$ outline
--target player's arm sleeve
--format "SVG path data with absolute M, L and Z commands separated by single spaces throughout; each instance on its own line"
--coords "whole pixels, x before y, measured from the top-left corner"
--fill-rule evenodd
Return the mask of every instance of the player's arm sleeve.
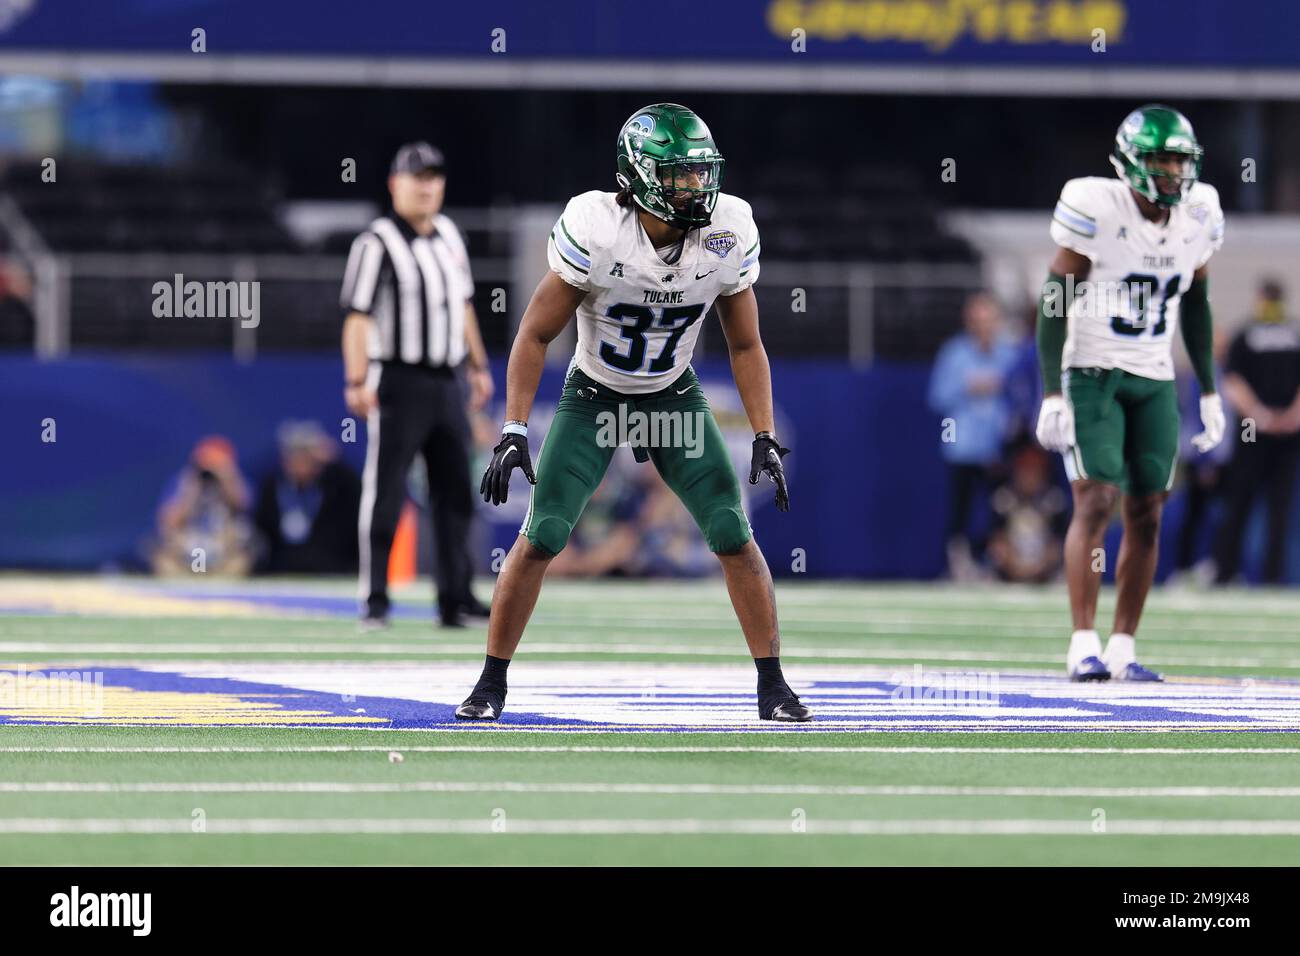
M 1197 269 L 1205 265 L 1209 260 L 1223 245 L 1225 230 L 1225 218 L 1219 203 L 1217 191 L 1213 193 L 1213 200 L 1210 204 L 1209 219 L 1208 223 L 1210 231 L 1209 241 L 1203 254 L 1197 263 Z
M 1179 318 L 1184 342 L 1202 394 L 1207 394 L 1215 391 L 1212 318 L 1208 294 L 1208 280 L 1204 278 L 1193 278 L 1190 288 L 1183 294 Z
M 1067 316 L 1069 304 L 1066 299 L 1067 284 L 1064 276 L 1051 272 L 1044 284 L 1039 300 L 1036 325 L 1036 338 L 1039 366 L 1044 394 L 1058 393 L 1062 390 L 1061 377 L 1062 356 L 1068 328 Z
M 373 308 L 381 270 L 386 253 L 381 239 L 372 232 L 363 232 L 353 242 L 345 270 L 340 300 L 344 315 L 354 312 L 369 315 Z
M 592 267 L 591 248 L 591 221 L 582 201 L 582 197 L 573 197 L 552 229 L 548 242 L 548 259 L 551 270 L 558 274 L 565 282 L 583 291 L 591 291 L 590 271 Z
M 739 263 L 736 269 L 734 282 L 725 282 L 719 293 L 725 296 L 734 295 L 751 287 L 757 280 L 760 270 L 761 243 L 757 225 L 750 217 L 746 227 L 740 234 L 741 240 L 740 246 L 744 249 Z
M 1098 203 L 1094 190 L 1090 190 L 1084 180 L 1071 180 L 1065 184 L 1053 213 L 1050 229 L 1051 237 L 1056 244 L 1072 250 L 1093 260 L 1097 257 L 1098 213 Z

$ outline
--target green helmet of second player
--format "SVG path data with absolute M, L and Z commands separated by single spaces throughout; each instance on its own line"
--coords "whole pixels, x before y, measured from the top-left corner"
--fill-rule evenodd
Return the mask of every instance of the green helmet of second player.
M 1117 131 L 1111 161 L 1119 177 L 1144 198 L 1160 206 L 1174 206 L 1185 199 L 1201 174 L 1203 153 L 1188 119 L 1178 110 L 1158 104 L 1150 104 L 1138 108 L 1128 115 Z

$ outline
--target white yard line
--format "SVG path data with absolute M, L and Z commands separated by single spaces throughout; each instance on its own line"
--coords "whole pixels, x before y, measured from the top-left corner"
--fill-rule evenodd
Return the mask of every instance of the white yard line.
M 509 835 L 722 835 L 839 836 L 944 835 L 977 836 L 1059 835 L 1097 837 L 1090 820 L 1066 819 L 802 819 L 649 819 L 385 818 L 355 819 L 207 818 L 201 834 L 195 834 L 191 818 L 47 818 L 0 819 L 0 834 L 45 835 L 69 834 L 86 835 L 148 834 L 185 835 L 195 839 L 213 835 L 436 835 L 452 834 L 502 836 Z M 1104 835 L 1203 836 L 1300 836 L 1299 820 L 1112 820 L 1107 820 Z
M 1300 755 L 1300 748 L 1280 747 L 1159 748 L 1154 747 L 995 747 L 919 746 L 828 746 L 766 745 L 743 746 L 669 745 L 662 746 L 548 745 L 521 746 L 506 744 L 495 746 L 461 745 L 410 745 L 395 743 L 387 745 L 238 746 L 2 746 L 0 753 L 53 754 L 179 754 L 280 754 L 392 752 L 409 753 L 583 753 L 670 754 L 773 753 L 804 754 L 934 754 L 1015 755 L 1076 754 L 1149 756 L 1154 755 L 1189 756 L 1214 755 Z
M 1025 787 L 903 785 L 838 785 L 673 783 L 544 783 L 520 781 L 467 782 L 463 781 L 353 782 L 327 781 L 171 782 L 76 782 L 70 781 L 0 782 L 0 793 L 31 794 L 165 794 L 190 793 L 289 794 L 375 794 L 434 793 L 467 794 L 494 793 L 625 795 L 873 797 L 950 797 L 1075 798 L 1268 798 L 1283 799 L 1300 797 L 1300 787 L 1238 787 L 1210 786 L 1126 787 Z
M 1004 611 L 986 608 L 979 611 L 946 613 L 896 611 L 891 613 L 787 615 L 783 618 L 787 630 L 825 630 L 827 637 L 853 637 L 875 634 L 911 634 L 921 637 L 953 637 L 954 628 L 965 635 L 991 639 L 1049 641 L 1059 643 L 1063 640 L 1059 613 L 1044 614 L 1039 620 L 1018 615 L 1009 621 Z M 1294 618 L 1287 617 L 1272 621 L 1214 621 L 1202 620 L 1152 620 L 1144 623 L 1143 634 L 1154 641 L 1212 643 L 1231 642 L 1270 643 L 1294 640 L 1300 633 Z M 661 605 L 644 609 L 650 620 L 641 623 L 627 615 L 628 608 L 620 607 L 619 631 L 633 637 L 666 631 L 735 633 L 737 625 L 730 607 L 716 615 L 701 616 L 693 610 L 684 620 L 653 619 L 662 609 Z M 334 617 L 311 620 L 274 619 L 274 633 L 264 634 L 237 627 L 203 627 L 204 636 L 281 639 L 295 636 L 294 631 L 318 641 L 350 638 L 351 622 Z M 70 629 L 66 618 L 53 618 L 46 626 L 27 619 L 20 624 L 0 622 L 0 637 L 16 638 L 59 637 L 96 637 L 96 631 L 119 632 L 127 621 L 85 620 Z M 608 614 L 559 615 L 539 613 L 532 622 L 535 629 L 603 626 L 612 622 Z M 437 636 L 431 627 L 389 632 L 384 639 L 436 642 Z M 150 631 L 175 632 L 179 624 L 146 620 L 139 623 Z M 321 623 L 336 627 L 338 634 L 319 635 Z M 249 624 L 268 627 L 267 617 L 249 618 Z M 423 622 L 399 619 L 397 623 L 419 625 Z M 1188 634 L 1207 635 L 1196 639 Z
M 229 643 L 160 643 L 0 641 L 0 654 L 52 654 L 111 655 L 134 654 L 292 656 L 304 654 L 354 654 L 381 657 L 418 653 L 418 647 L 406 644 L 335 643 L 331 644 L 271 642 Z M 788 660 L 817 658 L 865 661 L 882 660 L 917 661 L 934 660 L 947 662 L 1056 664 L 1058 655 L 1047 653 L 982 652 L 971 650 L 883 647 L 793 647 L 788 649 L 783 656 Z M 534 642 L 524 645 L 527 654 L 552 655 L 561 654 L 675 656 L 735 656 L 741 653 L 739 646 L 717 646 L 613 643 L 609 644 Z M 1185 656 L 1160 656 L 1159 664 L 1182 666 L 1300 669 L 1300 658 Z M 443 654 L 482 655 L 482 643 L 442 644 L 430 641 L 426 653 L 431 657 Z

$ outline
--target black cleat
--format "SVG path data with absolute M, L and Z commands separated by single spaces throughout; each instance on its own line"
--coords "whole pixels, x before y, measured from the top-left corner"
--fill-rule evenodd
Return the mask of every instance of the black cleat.
M 457 601 L 439 601 L 439 615 L 442 625 L 446 627 L 463 627 L 466 619 L 479 620 L 486 620 L 490 614 L 490 607 L 471 596 L 465 599 Z
M 758 696 L 759 719 L 787 722 L 804 722 L 812 720 L 813 715 L 811 710 L 800 702 L 799 698 L 786 684 L 782 685 Z
M 488 721 L 497 720 L 503 712 L 506 693 L 504 688 L 480 685 L 475 687 L 471 694 L 455 711 L 455 718 L 463 720 Z

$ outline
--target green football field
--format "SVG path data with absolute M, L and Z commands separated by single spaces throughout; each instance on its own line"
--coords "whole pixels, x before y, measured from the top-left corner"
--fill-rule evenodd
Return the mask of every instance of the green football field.
M 1172 678 L 1162 686 L 1070 685 L 1061 675 L 1067 628 L 1062 591 L 987 587 L 778 584 L 787 677 L 819 716 L 797 729 L 760 724 L 753 709 L 753 673 L 720 582 L 550 582 L 512 670 L 506 722 L 493 726 L 458 726 L 449 713 L 471 684 L 483 654 L 483 630 L 439 631 L 427 621 L 427 584 L 403 591 L 393 629 L 360 636 L 351 617 L 351 581 L 204 582 L 170 586 L 143 579 L 0 577 L 0 861 L 9 864 L 1186 864 L 1295 865 L 1300 854 L 1300 599 L 1282 591 L 1155 592 L 1140 638 L 1142 660 Z

